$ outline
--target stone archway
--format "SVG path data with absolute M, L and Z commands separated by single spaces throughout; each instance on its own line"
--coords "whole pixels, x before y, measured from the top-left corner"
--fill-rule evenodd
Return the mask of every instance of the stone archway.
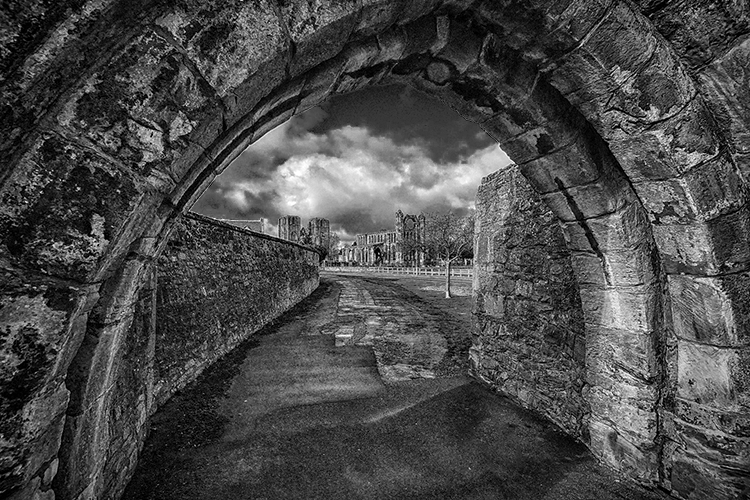
M 664 39 L 665 25 L 689 23 L 679 11 L 619 2 L 383 1 L 203 4 L 191 2 L 127 4 L 116 1 L 88 3 L 78 12 L 52 8 L 32 21 L 19 20 L 16 52 L 5 51 L 3 150 L 7 163 L 1 187 L 5 321 L 12 369 L 3 380 L 4 489 L 28 499 L 57 472 L 55 490 L 61 498 L 97 498 L 113 487 L 99 458 L 111 442 L 107 425 L 112 379 L 130 319 L 130 309 L 150 261 L 159 253 L 174 219 L 238 153 L 268 130 L 331 94 L 388 81 L 406 81 L 444 100 L 495 137 L 561 221 L 573 255 L 586 318 L 591 450 L 607 463 L 647 483 L 656 483 L 684 497 L 729 497 L 746 486 L 748 444 L 743 433 L 747 417 L 748 357 L 746 330 L 749 249 L 743 104 L 729 90 L 741 79 L 736 70 L 748 52 L 741 22 L 736 42 L 696 61 L 684 36 Z M 45 36 L 29 36 L 34 27 Z

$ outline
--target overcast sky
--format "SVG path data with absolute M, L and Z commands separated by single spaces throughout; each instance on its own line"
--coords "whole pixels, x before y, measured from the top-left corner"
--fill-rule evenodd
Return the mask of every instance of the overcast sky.
M 511 162 L 507 157 L 479 127 L 464 120 L 447 106 L 409 87 L 384 86 L 332 97 L 322 104 L 294 117 L 265 135 L 239 156 L 213 183 L 193 207 L 193 211 L 218 218 L 241 219 L 268 219 L 267 233 L 275 235 L 278 218 L 288 214 L 301 216 L 304 226 L 312 216 L 330 219 L 332 231 L 337 232 L 343 241 L 352 241 L 355 234 L 394 228 L 395 211 L 400 209 L 406 213 L 451 210 L 462 212 L 473 206 L 477 189 L 482 177 Z

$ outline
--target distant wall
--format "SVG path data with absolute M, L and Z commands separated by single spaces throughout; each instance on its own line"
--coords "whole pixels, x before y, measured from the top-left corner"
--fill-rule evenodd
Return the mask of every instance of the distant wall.
M 588 406 L 583 396 L 585 380 L 585 343 L 583 315 L 578 287 L 564 239 L 555 217 L 528 184 L 514 164 L 485 178 L 478 190 L 476 206 L 474 290 L 475 294 L 473 345 L 471 349 L 472 370 L 476 376 L 520 402 L 524 406 L 546 415 L 568 432 L 586 439 Z
M 192 380 L 206 367 L 250 335 L 312 293 L 318 287 L 318 254 L 309 248 L 273 237 L 249 232 L 209 218 L 190 213 L 175 231 L 158 263 L 158 273 L 155 357 L 155 398 L 160 401 Z
M 149 271 L 149 275 L 137 301 L 113 392 L 109 430 L 110 445 L 101 460 L 106 462 L 103 473 L 108 498 L 117 498 L 129 480 L 147 432 L 148 417 L 171 395 L 194 379 L 207 367 L 247 338 L 310 294 L 318 285 L 318 254 L 307 247 L 250 231 L 195 214 L 184 215 L 173 232 L 165 250 Z

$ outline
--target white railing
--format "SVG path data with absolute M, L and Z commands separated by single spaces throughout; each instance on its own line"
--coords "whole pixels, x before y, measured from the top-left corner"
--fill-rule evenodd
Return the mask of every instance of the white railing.
M 418 268 L 412 267 L 396 267 L 374 266 L 328 266 L 323 269 L 334 272 L 371 273 L 394 274 L 433 276 L 445 276 L 445 267 L 422 267 Z M 451 277 L 464 277 L 469 278 L 473 277 L 473 269 L 462 267 L 451 267 Z

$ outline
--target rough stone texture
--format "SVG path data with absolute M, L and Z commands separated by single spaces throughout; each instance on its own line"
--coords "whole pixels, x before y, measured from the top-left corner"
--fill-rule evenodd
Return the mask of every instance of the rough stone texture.
M 587 378 L 592 385 L 591 451 L 614 467 L 687 498 L 731 498 L 750 494 L 743 418 L 748 414 L 747 316 L 750 226 L 747 205 L 750 152 L 747 98 L 748 12 L 743 2 L 558 0 L 489 0 L 237 1 L 55 0 L 3 3 L 0 12 L 0 261 L 3 271 L 1 357 L 11 360 L 0 375 L 3 430 L 0 493 L 22 499 L 50 496 L 49 479 L 77 470 L 75 458 L 56 454 L 61 432 L 89 440 L 93 449 L 107 444 L 108 394 L 121 367 L 130 320 L 149 261 L 157 256 L 178 214 L 189 207 L 216 174 L 251 141 L 327 95 L 391 80 L 411 82 L 445 101 L 470 120 L 481 124 L 500 142 L 563 224 L 583 298 L 587 345 Z M 611 310 L 631 320 L 627 333 L 600 319 Z M 606 346 L 621 341 L 629 348 L 613 351 Z
M 203 369 L 253 333 L 310 294 L 318 285 L 318 254 L 311 249 L 275 238 L 229 228 L 233 226 L 191 214 L 177 227 L 158 263 L 158 278 L 154 397 L 158 403 L 196 377 Z
M 109 444 L 104 461 L 101 491 L 107 496 L 115 498 L 123 489 L 134 471 L 140 450 L 148 431 L 148 418 L 158 407 L 154 399 L 154 357 L 156 334 L 156 321 L 160 313 L 156 308 L 157 284 L 156 263 L 148 269 L 147 281 L 141 289 L 133 313 L 133 320 L 128 331 L 122 360 L 117 371 L 113 391 L 115 396 L 110 407 Z
M 2 413 L 0 420 L 0 491 L 16 490 L 31 495 L 36 488 L 49 489 L 51 479 L 57 466 L 54 456 L 60 443 L 69 393 L 64 384 L 65 371 L 79 344 L 86 324 L 86 317 L 97 297 L 95 287 L 25 276 L 5 268 L 0 275 L 1 286 L 6 294 L 0 307 L 0 322 L 3 326 L 0 336 L 0 409 Z
M 475 329 L 471 356 L 473 373 L 499 390 L 510 395 L 526 407 L 544 414 L 566 431 L 587 442 L 589 405 L 584 396 L 586 383 L 585 354 L 586 344 L 581 300 L 569 253 L 556 219 L 522 176 L 517 166 L 513 165 L 484 178 L 477 194 L 477 218 L 475 228 L 475 258 L 474 299 Z
M 97 392 L 96 397 L 73 393 L 68 416 L 61 452 L 65 462 L 55 480 L 55 491 L 64 498 L 118 498 L 135 468 L 140 449 L 146 437 L 148 417 L 175 392 L 197 377 L 204 369 L 269 322 L 311 293 L 318 285 L 318 254 L 310 249 L 190 213 L 179 220 L 161 256 L 144 270 L 146 282 L 131 302 L 129 316 L 117 319 L 116 328 L 101 326 L 96 341 L 87 336 L 80 351 L 91 350 L 91 359 L 85 360 L 92 369 L 82 370 L 82 374 L 108 372 L 108 385 L 100 395 L 97 384 L 89 382 L 70 382 L 77 377 L 69 373 L 69 386 Z M 101 366 L 109 359 L 98 354 L 114 348 L 98 349 L 105 341 L 121 350 L 112 368 Z M 100 418 L 104 422 L 92 427 Z

